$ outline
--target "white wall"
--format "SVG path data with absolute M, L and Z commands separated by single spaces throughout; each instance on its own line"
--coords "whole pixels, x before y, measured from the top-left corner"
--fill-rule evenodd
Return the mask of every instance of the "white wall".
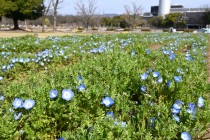
M 171 4 L 171 0 L 159 0 L 159 7 L 158 16 L 163 16 L 164 18 L 165 15 L 170 13 Z

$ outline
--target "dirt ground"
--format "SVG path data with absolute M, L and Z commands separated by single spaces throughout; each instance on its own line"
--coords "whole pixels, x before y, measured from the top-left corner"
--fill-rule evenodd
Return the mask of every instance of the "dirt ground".
M 39 32 L 35 32 L 19 31 L 0 31 L 0 38 L 3 38 L 16 37 L 28 35 L 32 35 L 36 36 L 40 38 L 45 38 L 49 36 L 61 36 L 68 35 L 79 34 L 77 33 L 73 33 L 57 32 L 44 32 L 46 33 Z
M 113 34 L 124 33 L 128 33 L 126 32 L 122 32 L 106 31 L 91 31 L 75 32 L 66 32 L 58 31 L 56 32 L 50 31 L 42 33 L 43 32 L 33 32 L 21 30 L 17 30 L 17 31 L 12 30 L 2 31 L 0 29 L 0 38 L 3 38 L 16 37 L 28 35 L 32 35 L 36 36 L 40 38 L 45 38 L 51 36 L 57 36 L 74 35 L 83 35 L 100 34 L 111 34 L 115 33 Z

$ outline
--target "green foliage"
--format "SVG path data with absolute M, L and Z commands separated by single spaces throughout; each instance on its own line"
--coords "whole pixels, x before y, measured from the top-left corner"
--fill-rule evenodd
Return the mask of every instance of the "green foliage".
M 112 25 L 116 27 L 119 27 L 124 28 L 129 27 L 129 25 L 126 20 L 126 16 L 124 15 L 120 15 L 122 16 L 114 16 L 112 20 Z
M 107 28 L 107 31 L 113 31 L 117 28 L 109 27 L 111 28 Z
M 51 25 L 50 20 L 47 18 L 45 18 L 44 21 L 44 25 L 49 26 Z
M 159 140 L 168 139 L 180 139 L 181 132 L 188 131 L 194 139 L 207 127 L 210 121 L 209 112 L 209 84 L 207 84 L 207 65 L 204 61 L 208 36 L 201 34 L 197 35 L 191 34 L 180 34 L 156 33 L 148 34 L 131 34 L 105 35 L 51 37 L 44 39 L 39 39 L 32 36 L 28 36 L 16 38 L 0 39 L 0 51 L 5 52 L 0 55 L 1 60 L 0 63 L 1 68 L 0 75 L 4 77 L 0 82 L 0 98 L 3 94 L 4 99 L 0 101 L 0 139 L 57 139 L 60 137 L 67 139 L 112 139 L 138 139 L 142 140 L 146 139 L 150 140 L 155 139 Z M 14 109 L 12 104 L 15 98 L 20 98 L 24 100 L 29 98 L 35 100 L 35 105 L 32 109 L 28 110 L 21 108 Z M 171 109 L 176 99 L 184 102 L 179 116 L 181 122 L 176 122 L 172 117 Z M 70 88 L 74 93 L 74 97 L 69 102 L 62 99 L 62 90 Z M 196 103 L 196 118 L 193 118 L 187 111 L 190 102 Z M 102 98 L 108 96 L 114 100 L 114 105 L 107 107 L 101 104 Z M 162 83 L 158 83 L 152 73 L 147 71 L 151 68 L 155 71 L 158 71 L 163 79 Z M 54 99 L 50 99 L 50 91 L 55 88 L 58 92 L 58 97 Z M 200 108 L 197 105 L 198 97 L 201 96 L 205 99 L 204 106 Z M 176 54 L 175 60 L 170 60 L 168 54 L 162 53 L 169 50 Z M 82 92 L 78 91 L 78 86 L 82 83 L 88 88 Z M 186 60 L 186 53 L 183 49 L 187 49 L 193 61 Z M 148 72 L 149 76 L 146 80 L 141 80 L 141 76 L 144 72 Z M 17 120 L 14 119 L 14 113 L 22 112 L 22 116 Z M 174 76 L 182 76 L 182 80 L 179 84 L 174 80 Z M 139 91 L 142 84 L 148 88 L 146 93 Z M 110 111 L 114 112 L 114 118 L 105 115 Z M 15 65 L 11 68 L 6 68 L 2 67 L 12 63 Z M 156 50 L 152 47 L 156 43 L 161 47 Z M 171 80 L 171 85 L 168 89 L 166 85 L 168 80 Z M 154 117 L 154 123 L 151 124 L 151 117 Z M 17 62 L 13 62 L 13 58 L 18 58 Z M 82 76 L 83 80 L 78 80 L 78 76 Z M 30 58 L 28 62 L 19 60 L 26 60 Z M 191 47 L 185 48 L 186 44 Z M 182 72 L 176 71 L 181 68 Z M 150 53 L 145 52 L 149 49 Z
M 158 16 L 150 18 L 148 22 L 150 23 L 148 24 L 152 24 L 150 25 L 157 27 L 162 27 L 163 25 L 163 17 L 161 16 Z
M 20 20 L 31 19 L 35 19 L 41 16 L 42 15 L 42 11 L 44 7 L 42 4 L 43 4 L 43 0 L 26 0 L 28 1 L 22 0 L 18 0 L 14 1 L 11 1 L 11 5 L 13 5 L 6 11 L 6 15 L 4 16 L 11 18 L 16 18 Z
M 166 15 L 164 19 L 162 16 L 159 16 L 150 18 L 148 22 L 150 22 L 148 23 L 155 27 L 163 27 L 167 28 L 170 27 L 181 28 L 185 27 L 186 22 L 185 19 L 184 14 L 180 13 L 171 13 L 167 15 Z
M 20 20 L 31 19 L 36 19 L 41 16 L 42 16 L 43 8 L 44 10 L 43 0 L 18 0 L 12 1 L 14 0 L 8 0 L 4 6 L 3 10 L 3 15 L 14 20 L 14 24 L 15 28 L 18 28 L 18 24 L 17 21 Z
M 182 31 L 187 32 L 193 32 L 195 30 L 193 29 L 185 29 Z
M 102 16 L 101 21 L 102 26 L 111 26 L 112 24 L 112 18 L 108 17 L 103 17 Z
M 11 1 L 0 0 L 1 5 L 0 6 L 0 17 L 4 16 L 6 12 L 14 6 Z
M 141 28 L 141 31 L 151 31 L 151 29 L 149 28 Z
M 179 27 L 183 27 L 184 26 L 186 21 L 185 21 L 183 17 L 185 16 L 181 13 L 171 13 L 167 15 L 166 16 L 163 22 L 164 22 L 164 26 L 167 27 L 176 27 L 174 28 Z

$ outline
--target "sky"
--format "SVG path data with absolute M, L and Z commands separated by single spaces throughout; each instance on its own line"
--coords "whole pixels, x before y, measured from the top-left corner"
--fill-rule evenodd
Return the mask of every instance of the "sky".
M 152 6 L 157 5 L 159 4 L 159 0 L 96 0 L 96 4 L 97 8 L 96 10 L 98 14 L 123 14 L 125 11 L 124 6 L 127 5 L 131 5 L 132 2 L 135 2 L 143 8 L 143 12 L 150 12 L 151 5 Z M 210 0 L 171 0 L 171 4 L 180 4 L 184 6 L 186 8 L 200 8 L 206 6 L 207 4 L 209 8 L 210 6 Z M 76 9 L 75 11 L 75 7 L 76 3 L 80 0 L 63 0 L 63 1 L 59 6 L 58 13 L 64 15 L 76 15 L 77 13 Z M 87 3 L 88 0 L 81 0 L 85 3 Z

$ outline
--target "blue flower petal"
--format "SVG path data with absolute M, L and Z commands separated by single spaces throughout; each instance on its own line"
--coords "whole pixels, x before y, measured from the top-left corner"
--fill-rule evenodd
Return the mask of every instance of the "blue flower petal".
M 146 86 L 145 87 L 144 85 L 140 87 L 140 89 L 142 92 L 146 92 L 147 89 Z
M 182 80 L 181 76 L 174 76 L 174 80 L 178 83 L 180 83 Z
M 182 132 L 181 135 L 182 140 L 191 140 L 192 139 L 190 134 L 187 132 Z
M 82 84 L 78 87 L 78 91 L 81 92 L 85 90 L 86 90 L 86 86 L 83 84 Z
M 20 98 L 15 98 L 15 99 L 12 104 L 14 107 L 16 109 L 21 107 L 23 103 L 23 100 Z
M 146 80 L 148 78 L 148 74 L 146 72 L 142 74 L 141 74 L 140 78 L 141 76 L 141 80 Z
M 155 77 L 155 78 L 160 76 L 160 73 L 158 72 L 153 72 L 153 77 Z
M 107 107 L 109 107 L 113 105 L 114 104 L 114 100 L 113 99 L 109 97 L 105 97 L 104 99 L 103 97 L 101 104 L 103 104 Z
M 73 98 L 74 94 L 72 90 L 70 89 L 64 89 L 62 92 L 62 98 L 67 101 L 69 101 Z
M 22 112 L 21 112 L 17 114 L 15 112 L 14 117 L 15 120 L 19 120 L 22 115 Z
M 29 99 L 25 100 L 25 101 L 22 106 L 23 107 L 27 110 L 28 110 L 34 107 L 35 103 L 35 101 L 30 99 Z
M 200 108 L 204 106 L 204 99 L 201 97 L 199 97 L 198 100 L 198 107 Z
M 50 98 L 53 99 L 58 97 L 58 91 L 56 90 L 51 90 L 50 93 Z

